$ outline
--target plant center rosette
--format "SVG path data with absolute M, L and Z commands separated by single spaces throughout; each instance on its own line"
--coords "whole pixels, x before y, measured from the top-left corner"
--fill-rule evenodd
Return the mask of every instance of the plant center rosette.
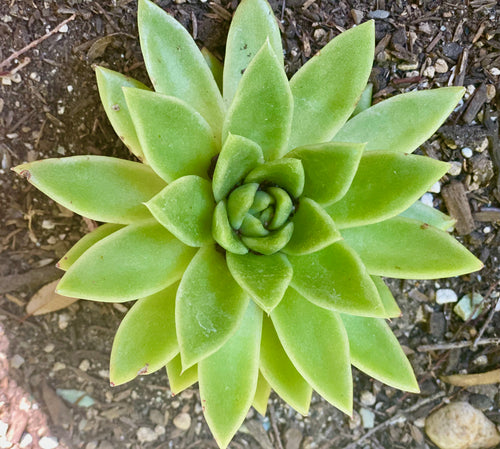
M 461 98 L 464 89 L 454 87 L 404 93 L 371 106 L 368 82 L 374 50 L 374 24 L 370 21 L 338 35 L 289 80 L 285 76 L 280 33 L 273 12 L 265 0 L 243 0 L 236 11 L 229 31 L 224 67 L 207 50 L 200 51 L 187 31 L 153 2 L 140 0 L 138 17 L 141 48 L 153 88 L 104 67 L 97 68 L 97 80 L 103 106 L 116 132 L 142 163 L 101 156 L 79 156 L 33 162 L 14 168 L 35 186 L 70 210 L 105 224 L 80 240 L 57 265 L 66 271 L 57 289 L 64 296 L 107 302 L 136 301 L 118 328 L 111 355 L 110 378 L 115 385 L 166 367 L 172 392 L 177 393 L 198 381 L 205 417 L 220 447 L 227 446 L 252 405 L 264 415 L 271 388 L 301 414 L 307 414 L 313 389 L 343 412 L 352 413 L 352 365 L 376 379 L 400 389 L 415 392 L 419 389 L 410 364 L 384 319 L 399 316 L 400 310 L 382 278 L 429 279 L 465 274 L 480 269 L 482 264 L 447 232 L 454 220 L 417 200 L 446 173 L 449 165 L 427 157 L 410 154 L 436 131 Z

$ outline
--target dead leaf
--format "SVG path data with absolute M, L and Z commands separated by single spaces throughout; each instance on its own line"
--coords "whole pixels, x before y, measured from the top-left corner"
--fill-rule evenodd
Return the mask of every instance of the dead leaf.
M 45 285 L 33 295 L 26 307 L 27 313 L 30 315 L 40 315 L 56 311 L 67 307 L 77 301 L 77 298 L 71 298 L 60 295 L 55 292 L 55 289 L 60 279 L 59 279 Z
M 441 378 L 443 381 L 452 385 L 463 387 L 467 387 L 479 385 L 486 385 L 491 384 L 500 383 L 500 369 L 496 369 L 488 372 L 476 374 L 455 375 L 445 376 Z

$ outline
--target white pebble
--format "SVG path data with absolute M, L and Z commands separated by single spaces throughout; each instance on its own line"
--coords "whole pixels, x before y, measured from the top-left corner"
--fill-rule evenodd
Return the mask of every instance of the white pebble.
M 72 93 L 74 89 L 72 85 L 68 85 L 67 87 L 67 91 L 70 93 Z
M 158 437 L 154 430 L 148 427 L 140 427 L 137 432 L 137 437 L 140 443 L 155 441 Z
M 436 291 L 436 303 L 441 304 L 452 303 L 457 302 L 458 298 L 457 294 L 451 289 L 440 289 Z
M 441 185 L 439 181 L 438 181 L 430 187 L 429 192 L 436 193 L 440 193 L 441 189 Z
M 491 74 L 495 76 L 496 76 L 500 75 L 500 69 L 495 67 L 493 67 L 490 71 Z
M 23 357 L 18 354 L 15 354 L 12 358 L 10 364 L 12 368 L 18 369 L 24 364 L 25 360 Z
M 83 359 L 79 366 L 79 369 L 85 372 L 90 368 L 90 361 L 87 359 Z
M 490 226 L 486 226 L 483 230 L 484 233 L 487 234 L 491 232 L 491 228 Z
M 190 428 L 191 424 L 191 418 L 189 414 L 185 413 L 179 413 L 173 420 L 175 427 L 181 430 L 187 430 Z
M 364 429 L 369 429 L 374 427 L 375 414 L 372 411 L 365 408 L 361 408 L 359 412 L 363 425 Z
M 39 440 L 39 445 L 41 449 L 54 449 L 58 447 L 59 445 L 58 440 L 54 437 L 45 437 L 47 436 L 43 437 Z
M 452 176 L 458 176 L 461 172 L 462 168 L 462 164 L 460 162 L 456 161 L 452 161 L 451 164 L 450 168 L 448 171 L 448 173 Z
M 376 397 L 375 396 L 372 392 L 365 390 L 366 391 L 362 391 L 360 397 L 360 401 L 363 405 L 370 406 L 374 405 L 376 401 Z
M 68 25 L 66 24 L 64 24 L 61 28 L 60 26 L 59 33 L 67 33 L 69 29 Z
M 0 421 L 0 437 L 4 437 L 6 434 L 8 430 L 9 424 L 1 420 Z
M 463 157 L 468 158 L 472 157 L 473 153 L 472 149 L 468 147 L 463 147 L 465 148 L 462 148 L 461 152 L 463 156 Z
M 435 74 L 436 71 L 434 66 L 429 66 L 424 70 L 423 74 L 425 77 L 432 78 L 436 75 Z
M 19 447 L 21 448 L 25 448 L 31 445 L 33 441 L 33 437 L 28 433 L 24 433 L 19 443 Z
M 65 313 L 63 313 L 59 315 L 58 320 L 58 327 L 62 330 L 66 329 L 68 326 L 70 319 L 69 315 Z
M 432 207 L 433 207 L 433 195 L 430 193 L 426 193 L 421 197 L 420 201 L 426 205 Z
M 436 73 L 446 73 L 448 70 L 448 66 L 445 60 L 440 58 L 438 59 L 437 59 L 434 65 Z

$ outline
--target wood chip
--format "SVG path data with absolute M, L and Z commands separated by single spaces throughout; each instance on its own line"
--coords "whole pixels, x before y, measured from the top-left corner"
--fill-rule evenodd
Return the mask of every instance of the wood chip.
M 459 182 L 453 182 L 442 187 L 441 192 L 445 202 L 447 210 L 452 217 L 457 220 L 455 227 L 459 235 L 467 235 L 475 229 L 475 224 L 472 216 L 470 207 L 463 184 Z
M 476 221 L 485 222 L 500 222 L 500 209 L 494 208 L 489 208 L 485 209 L 482 209 L 481 211 L 474 214 L 474 218 Z
M 482 84 L 474 93 L 465 111 L 462 116 L 465 123 L 471 123 L 476 117 L 478 113 L 482 107 L 485 103 L 487 99 L 486 84 Z
M 500 369 L 496 369 L 485 373 L 475 374 L 456 375 L 444 376 L 441 378 L 443 381 L 452 385 L 463 387 L 467 387 L 479 385 L 487 385 L 491 384 L 500 383 Z

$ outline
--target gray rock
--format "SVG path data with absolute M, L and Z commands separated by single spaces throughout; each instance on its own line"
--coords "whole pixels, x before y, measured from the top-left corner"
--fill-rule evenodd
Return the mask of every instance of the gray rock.
M 371 11 L 368 13 L 368 17 L 372 19 L 384 19 L 388 18 L 390 14 L 389 11 L 383 10 L 374 10 L 376 11 Z

